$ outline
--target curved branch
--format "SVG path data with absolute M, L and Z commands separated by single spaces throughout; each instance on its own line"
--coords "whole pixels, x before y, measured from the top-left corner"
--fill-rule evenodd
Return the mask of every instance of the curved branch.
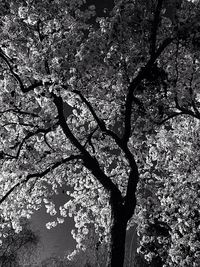
M 13 186 L 0 200 L 0 204 L 2 204 L 15 189 L 21 185 L 27 182 L 33 178 L 41 178 L 48 174 L 49 173 L 53 170 L 57 168 L 63 164 L 69 162 L 73 160 L 82 159 L 82 156 L 80 155 L 73 155 L 69 157 L 61 160 L 61 161 L 55 163 L 44 171 L 37 173 L 35 173 L 27 175 L 27 177 Z
M 54 101 L 54 105 L 55 103 L 58 113 L 59 123 L 65 135 L 71 142 L 80 152 L 83 158 L 83 164 L 94 176 L 103 186 L 109 193 L 117 199 L 117 201 L 121 201 L 122 199 L 121 193 L 119 189 L 104 172 L 101 168 L 96 158 L 91 156 L 89 152 L 86 149 L 77 139 L 73 134 L 70 129 L 66 122 L 63 110 L 63 102 L 62 97 L 52 94 Z
M 184 115 L 186 113 L 182 112 L 175 112 L 173 113 L 166 118 L 161 121 L 152 121 L 158 125 L 162 125 L 163 124 L 169 120 L 180 115 Z

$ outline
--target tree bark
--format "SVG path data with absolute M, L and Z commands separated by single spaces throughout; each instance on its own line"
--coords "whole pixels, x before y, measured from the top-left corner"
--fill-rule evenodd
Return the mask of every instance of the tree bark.
M 111 267 L 117 267 L 115 266 L 122 267 L 123 267 L 125 252 L 125 245 L 126 231 L 126 227 L 127 223 L 123 222 L 123 220 L 119 219 L 113 225 L 111 233 Z
M 120 205 L 114 208 L 111 204 L 112 210 L 112 217 L 111 236 L 110 244 L 109 261 L 106 267 L 123 267 L 124 260 L 125 254 L 125 245 L 126 233 L 127 221 L 125 215 L 124 208 L 122 204 L 118 204 Z

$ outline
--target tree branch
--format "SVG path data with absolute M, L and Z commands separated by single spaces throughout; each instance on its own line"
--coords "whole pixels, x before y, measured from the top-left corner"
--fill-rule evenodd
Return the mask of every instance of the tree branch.
M 154 121 L 152 121 L 158 125 L 162 125 L 163 124 L 169 120 L 175 117 L 180 115 L 184 115 L 186 113 L 182 112 L 175 112 L 173 113 L 166 118 L 161 121 L 156 121 L 158 122 Z
M 134 157 L 125 143 L 114 133 L 106 128 L 104 122 L 99 119 L 91 105 L 83 95 L 78 91 L 75 92 L 80 96 L 81 100 L 85 103 L 91 112 L 93 116 L 97 122 L 101 130 L 106 133 L 113 138 L 125 154 L 129 162 L 131 169 L 131 170 L 128 183 L 127 191 L 125 199 L 125 208 L 127 219 L 127 220 L 130 219 L 134 212 L 134 211 L 136 204 L 136 196 L 135 196 L 137 185 L 139 178 L 138 168 L 136 163 Z M 138 103 L 137 99 L 133 96 L 133 100 L 137 102 L 140 106 L 141 103 Z
M 137 183 L 139 179 L 138 169 L 134 157 L 130 151 L 126 143 L 122 142 L 124 141 L 118 137 L 115 133 L 110 130 L 107 129 L 103 121 L 99 124 L 100 129 L 115 140 L 117 145 L 121 148 L 129 162 L 132 172 L 132 174 L 129 179 L 130 181 L 127 191 L 127 192 L 132 192 L 131 194 L 134 195 L 135 193 L 135 191 L 131 191 L 132 190 L 136 190 Z M 83 95 L 78 91 L 75 92 L 80 96 L 81 100 L 82 98 L 83 103 L 85 103 L 91 112 L 93 116 L 97 122 L 97 124 L 100 119 L 99 119 L 91 105 Z M 129 193 L 128 194 L 127 200 L 128 199 L 130 199 L 129 194 Z M 133 97 L 134 101 L 138 100 Z M 127 203 L 129 203 L 128 200 L 127 201 Z M 103 125 L 101 124 L 102 122 L 103 124 Z M 137 102 L 138 105 L 138 101 Z
M 134 95 L 133 95 L 135 91 L 141 82 L 146 76 L 149 72 L 152 66 L 164 50 L 174 39 L 172 38 L 166 38 L 158 48 L 156 52 L 151 56 L 149 60 L 143 68 L 142 67 L 138 74 L 135 78 L 130 84 L 128 90 L 125 106 L 125 122 L 123 138 L 123 142 L 127 143 L 131 133 L 131 120 L 132 108 L 132 104 L 134 100 Z
M 86 105 L 90 111 L 97 123 L 99 127 L 102 131 L 106 131 L 106 126 L 103 120 L 99 118 L 91 105 L 87 99 L 82 95 L 80 91 L 76 90 L 73 90 L 73 92 L 77 94 L 77 96 L 78 94 L 84 104 L 86 104 Z
M 73 91 L 73 92 L 79 95 L 79 96 L 83 102 L 84 103 L 85 103 L 88 108 L 93 116 L 99 127 L 101 131 L 105 133 L 109 136 L 113 138 L 117 144 L 121 147 L 122 145 L 121 139 L 119 138 L 117 134 L 112 131 L 108 129 L 107 128 L 103 120 L 98 117 L 92 106 L 86 98 L 82 95 L 80 91 L 76 90 Z
M 9 155 L 3 152 L 4 154 L 5 155 L 14 159 L 18 159 L 20 154 L 20 152 L 26 140 L 27 140 L 33 136 L 38 134 L 41 133 L 47 134 L 48 132 L 52 131 L 52 128 L 58 126 L 58 123 L 55 124 L 46 129 L 42 129 L 40 128 L 34 132 L 30 132 L 24 137 L 19 145 L 19 146 L 16 156 Z
M 29 92 L 29 91 L 33 90 L 33 89 L 43 85 L 42 81 L 35 81 L 35 83 L 27 87 L 25 87 L 20 77 L 19 76 L 14 70 L 8 59 L 8 58 L 4 53 L 2 49 L 0 49 L 0 58 L 2 58 L 8 67 L 12 75 L 19 85 L 22 92 L 25 93 Z
M 88 136 L 86 141 L 84 145 L 85 148 L 88 143 L 91 147 L 94 154 L 95 153 L 95 149 L 92 143 L 92 138 L 95 132 L 97 131 L 98 127 L 96 127 Z
M 146 65 L 144 69 L 141 70 L 141 71 L 132 83 L 130 84 L 129 89 L 127 96 L 126 102 L 125 121 L 125 130 L 124 135 L 122 138 L 122 143 L 121 147 L 125 154 L 125 155 L 129 162 L 130 170 L 131 168 L 129 176 L 127 188 L 126 195 L 124 199 L 124 204 L 125 216 L 126 216 L 125 220 L 127 221 L 131 218 L 134 213 L 136 205 L 136 194 L 137 186 L 139 179 L 139 173 L 137 164 L 133 155 L 129 149 L 127 145 L 127 144 L 131 130 L 131 111 L 132 103 L 135 102 L 141 109 L 145 111 L 143 104 L 139 99 L 134 96 L 134 92 L 137 87 L 144 78 L 157 58 L 164 49 L 172 40 L 173 39 L 168 39 L 163 42 L 159 48 L 158 47 L 157 53 L 152 53 L 151 57 L 149 61 Z
M 13 109 L 9 109 L 2 111 L 0 111 L 0 114 L 5 114 L 3 113 L 11 112 L 16 113 L 22 115 L 28 115 L 34 117 L 39 117 L 38 114 L 32 113 L 30 112 L 22 111 L 17 108 L 17 110 Z
M 176 106 L 177 109 L 181 111 L 182 114 L 189 115 L 198 119 L 200 119 L 200 115 L 199 111 L 196 113 L 195 109 L 194 112 L 191 110 L 185 108 L 179 104 L 177 93 L 175 91 L 175 95 L 174 99 Z
M 161 9 L 162 9 L 163 0 L 158 0 L 157 2 L 156 11 L 155 9 L 154 19 L 152 25 L 152 30 L 150 40 L 150 55 L 153 56 L 155 54 L 156 50 L 156 44 L 157 34 L 160 18 Z
M 139 179 L 139 175 L 138 168 L 136 164 L 137 163 L 135 163 L 130 172 L 129 176 L 127 189 L 125 199 L 125 205 L 124 203 L 126 219 L 127 221 L 131 218 L 134 213 L 136 205 L 136 194 L 137 186 Z
M 44 171 L 37 173 L 35 173 L 27 175 L 27 177 L 13 186 L 0 200 L 0 204 L 2 204 L 15 189 L 21 185 L 27 182 L 33 178 L 41 178 L 48 174 L 49 173 L 53 170 L 62 165 L 63 164 L 76 159 L 82 159 L 82 156 L 80 155 L 73 155 L 69 157 L 61 160 L 61 161 L 55 163 Z
M 118 188 L 104 172 L 100 167 L 100 166 L 96 158 L 91 156 L 84 146 L 80 144 L 80 143 L 73 134 L 67 125 L 63 111 L 63 101 L 61 97 L 54 94 L 52 94 L 54 99 L 54 102 L 56 106 L 58 113 L 59 122 L 62 129 L 65 135 L 71 142 L 80 152 L 82 154 L 83 164 L 94 176 L 103 186 L 109 193 L 117 199 L 121 201 L 122 199 L 121 193 L 119 189 Z
M 57 94 L 52 94 L 53 96 L 53 100 L 58 112 L 58 115 L 59 123 L 65 135 L 71 142 L 83 155 L 88 154 L 89 154 L 85 148 L 81 144 L 78 140 L 73 134 L 68 126 L 68 124 L 66 122 L 63 110 L 63 102 L 62 97 L 55 95 Z

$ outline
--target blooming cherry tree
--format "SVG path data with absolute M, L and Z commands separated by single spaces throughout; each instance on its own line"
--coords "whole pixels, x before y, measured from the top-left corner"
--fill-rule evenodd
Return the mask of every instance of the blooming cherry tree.
M 126 228 L 134 222 L 138 222 L 138 233 L 145 233 L 140 245 L 149 244 L 150 237 L 146 234 L 147 224 L 153 224 L 162 210 L 162 224 L 167 225 L 168 236 L 158 238 L 155 243 L 164 244 L 164 249 L 155 251 L 170 265 L 171 261 L 180 264 L 191 261 L 185 256 L 180 259 L 181 238 L 177 231 L 182 234 L 189 230 L 188 225 L 192 222 L 187 220 L 182 207 L 177 212 L 177 219 L 172 219 L 169 215 L 179 199 L 188 197 L 188 210 L 193 204 L 198 196 L 191 192 L 196 192 L 198 169 L 194 170 L 196 162 L 192 160 L 191 174 L 185 175 L 184 155 L 185 162 L 192 159 L 192 150 L 197 139 L 189 140 L 187 134 L 198 128 L 199 108 L 198 78 L 199 74 L 198 33 L 199 25 L 198 20 L 199 4 L 186 1 L 117 1 L 110 17 L 97 19 L 96 24 L 90 25 L 90 21 L 95 15 L 95 8 L 80 0 L 66 1 L 62 0 L 28 1 L 8 1 L 0 15 L 0 75 L 1 88 L 0 93 L 0 157 L 1 165 L 0 205 L 2 221 L 0 225 L 2 231 L 11 224 L 16 232 L 21 231 L 20 217 L 28 217 L 44 203 L 47 212 L 56 218 L 47 224 L 48 229 L 62 222 L 67 215 L 74 217 L 76 230 L 71 233 L 77 241 L 77 249 L 84 249 L 83 241 L 88 234 L 88 224 L 93 223 L 100 240 L 110 243 L 108 266 L 123 266 L 125 245 Z M 55 209 L 55 205 L 48 199 L 64 184 L 73 189 L 66 194 L 71 197 L 70 201 L 59 208 L 59 214 Z M 198 259 L 196 239 L 191 242 L 190 249 Z M 146 251 L 146 258 L 152 259 L 154 251 Z M 194 176 L 191 188 L 186 183 L 187 179 L 191 180 Z M 142 208 L 155 206 L 155 210 L 150 213 L 150 208 Z M 179 123 L 178 118 L 183 115 L 187 115 Z M 179 240 L 180 245 L 175 247 L 175 240 Z M 182 192 L 178 186 L 179 180 L 182 185 Z M 180 134 L 184 140 L 177 141 Z M 136 196 L 139 204 L 136 209 Z M 139 183 L 139 172 L 142 178 Z M 166 177 L 171 177 L 169 182 Z

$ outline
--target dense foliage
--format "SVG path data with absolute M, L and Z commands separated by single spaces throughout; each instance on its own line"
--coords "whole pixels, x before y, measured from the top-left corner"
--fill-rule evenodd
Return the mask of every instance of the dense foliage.
M 92 223 L 98 233 L 100 241 L 110 243 L 110 258 L 107 266 L 122 266 L 123 260 L 126 228 L 137 223 L 140 237 L 140 247 L 137 251 L 143 254 L 148 261 L 155 260 L 162 266 L 199 266 L 199 155 L 198 151 L 199 143 L 200 96 L 199 87 L 199 20 L 200 10 L 199 1 L 173 0 L 129 0 L 115 1 L 115 7 L 108 18 L 98 18 L 96 23 L 90 23 L 95 14 L 95 7 L 87 5 L 86 1 L 45 0 L 41 1 L 33 0 L 1 1 L 0 30 L 0 161 L 1 173 L 0 177 L 1 231 L 11 225 L 16 232 L 21 231 L 20 218 L 27 218 L 44 204 L 49 214 L 55 217 L 47 225 L 47 229 L 64 222 L 64 217 L 73 215 L 76 229 L 71 232 L 77 243 L 77 250 L 86 249 L 83 241 L 89 233 L 88 226 Z M 49 197 L 57 191 L 57 187 L 67 185 L 73 189 L 67 193 L 71 198 L 58 212 Z

